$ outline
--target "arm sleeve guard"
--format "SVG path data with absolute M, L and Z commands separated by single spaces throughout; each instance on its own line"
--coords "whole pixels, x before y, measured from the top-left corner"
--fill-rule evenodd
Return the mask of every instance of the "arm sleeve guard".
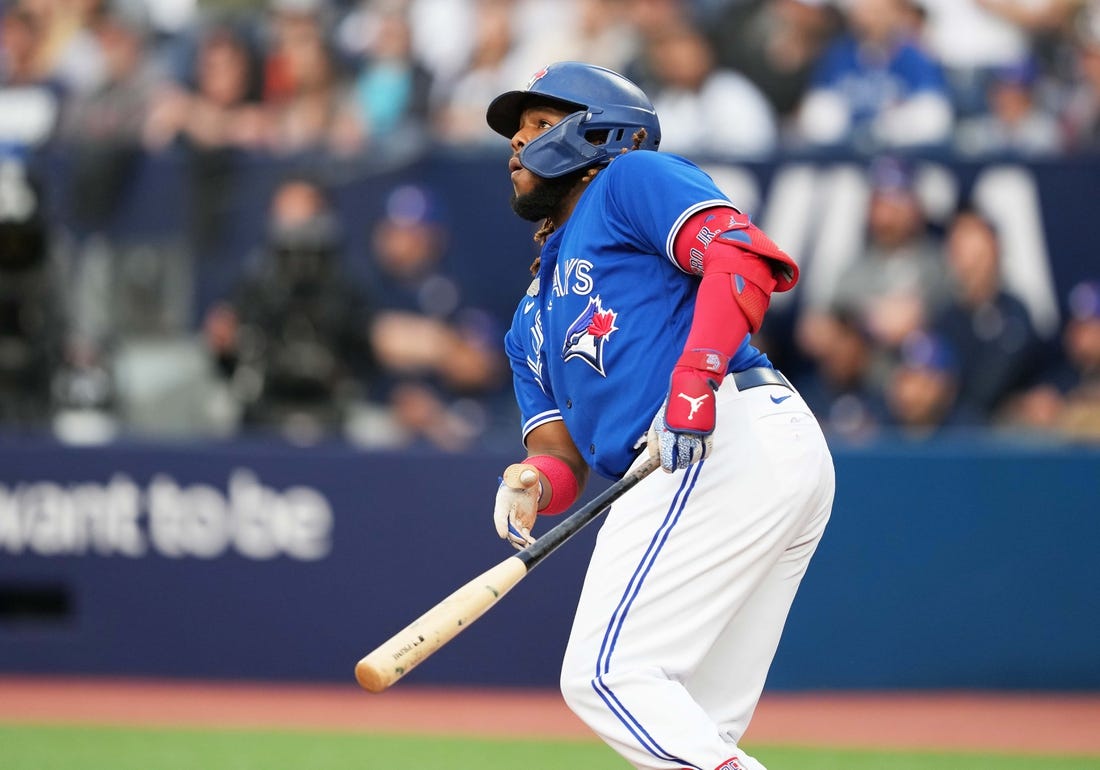
M 760 328 L 773 291 L 786 291 L 794 286 L 798 278 L 798 266 L 739 211 L 729 207 L 717 207 L 698 212 L 685 222 L 674 240 L 674 258 L 683 270 L 701 275 L 692 327 L 684 351 L 711 350 L 730 358 L 746 336 Z

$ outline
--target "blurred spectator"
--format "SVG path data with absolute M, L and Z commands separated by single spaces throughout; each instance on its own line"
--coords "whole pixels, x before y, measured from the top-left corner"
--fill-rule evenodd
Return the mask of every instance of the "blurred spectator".
M 206 340 L 243 411 L 241 420 L 246 427 L 276 430 L 295 442 L 308 443 L 342 430 L 352 405 L 364 398 L 375 373 L 368 339 L 369 317 L 367 302 L 341 267 L 342 236 L 324 189 L 306 178 L 293 178 L 279 184 L 271 198 L 268 237 L 250 275 L 245 280 L 233 300 L 211 309 L 205 323 Z
M 1100 442 L 1100 281 L 1084 281 L 1073 287 L 1068 296 L 1068 317 L 1062 333 L 1062 355 L 1056 364 L 1044 371 L 1034 386 L 1009 401 L 1001 416 L 1004 423 L 1010 426 L 1043 431 L 1071 438 Z
M 53 257 L 40 187 L 28 175 L 22 163 L 9 157 L 0 156 L 0 423 L 7 427 L 44 429 L 52 413 L 52 387 L 62 367 L 64 345 L 68 327 L 61 275 Z
M 364 57 L 351 89 L 351 109 L 362 134 L 362 141 L 371 154 L 387 157 L 391 161 L 400 161 L 424 148 L 430 123 L 430 99 L 433 75 L 415 56 L 412 49 L 412 34 L 406 9 L 401 3 L 391 0 L 381 5 L 362 31 L 365 38 Z
M 799 390 L 821 422 L 827 434 L 856 442 L 870 438 L 879 431 L 886 415 L 882 394 L 885 381 L 884 358 L 879 355 L 873 341 L 856 318 L 844 311 L 825 316 L 820 345 L 815 350 L 811 368 L 799 377 Z
M 1055 66 L 1064 38 L 1078 13 L 1087 6 L 1090 0 L 978 0 L 982 8 L 1014 25 L 1027 35 L 1030 50 L 1046 66 Z
M 877 345 L 887 351 L 895 351 L 909 334 L 926 326 L 933 315 L 947 300 L 950 290 L 946 280 L 938 242 L 931 232 L 927 218 L 915 188 L 912 167 L 902 160 L 883 156 L 870 166 L 871 189 L 867 215 L 866 242 L 862 252 L 840 271 L 828 295 L 818 308 L 807 308 L 797 323 L 798 342 L 806 353 L 816 358 L 829 328 L 821 319 L 837 311 L 855 316 Z
M 67 164 L 63 197 L 68 207 L 63 232 L 69 239 L 69 300 L 70 332 L 66 347 L 66 368 L 55 387 L 63 407 L 56 422 L 58 433 L 68 440 L 104 439 L 115 432 L 121 401 L 115 363 L 128 337 L 159 333 L 187 313 L 178 305 L 188 300 L 178 289 L 190 286 L 190 267 L 177 252 L 153 246 L 152 242 L 126 243 L 116 235 L 118 215 L 142 167 L 144 123 L 159 80 L 147 57 L 150 29 L 143 5 L 113 2 L 102 5 L 87 31 L 94 35 L 106 71 L 97 86 L 70 95 L 64 105 L 56 137 Z
M 369 284 L 372 303 L 377 309 L 370 335 L 388 390 L 387 401 L 406 441 L 425 440 L 448 451 L 466 448 L 491 426 L 495 418 L 478 399 L 497 393 L 505 382 L 499 339 L 503 333 L 487 312 L 463 304 L 459 280 L 447 262 L 449 226 L 439 200 L 430 190 L 410 184 L 395 188 L 386 198 L 384 214 L 372 229 Z
M 645 54 L 650 41 L 666 30 L 688 23 L 697 22 L 695 4 L 687 0 L 625 0 L 626 19 L 635 32 L 637 39 L 637 46 L 635 54 L 624 66 L 622 73 L 642 88 L 647 94 L 651 94 L 658 85 L 657 77 L 652 68 L 652 63 Z
M 944 145 L 950 138 L 953 125 L 953 107 L 941 66 L 914 42 L 905 0 L 852 0 L 845 7 L 849 31 L 827 48 L 815 69 L 812 82 L 801 106 L 796 126 L 800 137 L 811 146 L 847 146 L 862 150 L 910 148 Z
M 177 142 L 187 155 L 186 172 L 190 180 L 191 246 L 196 254 L 205 254 L 213 250 L 228 226 L 240 152 L 259 150 L 266 146 L 269 122 L 265 108 L 260 104 L 257 68 L 253 51 L 246 37 L 229 24 L 214 24 L 200 32 L 190 76 L 185 83 L 167 85 L 155 96 L 144 131 L 146 145 L 155 152 Z
M 1052 156 L 1062 150 L 1062 131 L 1055 116 L 1038 103 L 1036 93 L 1037 67 L 1031 59 L 996 69 L 990 74 L 986 90 L 988 109 L 976 116 L 960 120 L 956 132 L 956 147 L 965 155 L 1009 154 L 1024 157 Z
M 6 86 L 40 82 L 40 77 L 34 66 L 37 49 L 40 43 L 41 31 L 34 16 L 19 4 L 12 3 L 4 5 L 0 17 L 0 78 Z
M 943 66 L 951 89 L 952 99 L 961 116 L 973 116 L 985 111 L 989 76 L 996 71 L 1033 57 L 1032 41 L 1029 32 L 1016 22 L 995 11 L 987 0 L 914 0 L 924 9 L 926 17 L 921 41 Z M 1035 7 L 1043 5 L 1046 0 L 1024 0 Z
M 1068 92 L 1062 114 L 1068 149 L 1079 151 L 1094 151 L 1100 148 L 1100 8 L 1093 13 L 1082 17 L 1082 24 L 1076 35 L 1074 48 L 1075 78 L 1068 85 Z
M 115 213 L 119 200 L 133 179 L 142 154 L 144 126 L 158 82 L 146 59 L 146 39 L 149 32 L 148 20 L 141 5 L 113 4 L 106 7 L 92 28 L 105 64 L 105 75 L 98 86 L 68 98 L 63 111 L 58 137 L 65 145 L 72 164 L 72 176 L 69 190 L 74 217 L 85 231 L 100 231 Z
M 899 358 L 886 381 L 885 394 L 889 422 L 906 438 L 920 440 L 933 437 L 950 428 L 970 427 L 980 424 L 980 419 L 958 400 L 960 377 L 958 355 L 945 340 L 927 332 L 919 330 L 906 337 L 899 349 Z
M 956 214 L 949 227 L 946 240 L 946 262 L 954 292 L 953 301 L 938 314 L 933 324 L 936 331 L 958 353 L 960 381 L 958 401 L 971 412 L 990 419 L 1005 397 L 1022 386 L 1036 364 L 1040 342 L 1026 308 L 1018 298 L 1008 293 L 1003 287 L 998 236 L 991 222 L 976 210 L 964 208 Z
M 807 89 L 814 66 L 826 47 L 840 31 L 840 17 L 834 5 L 826 0 L 749 0 L 721 4 L 721 8 L 705 25 L 717 56 L 717 65 L 741 72 L 759 87 L 783 123 L 794 115 Z
M 663 150 L 681 154 L 700 154 L 718 157 L 757 158 L 771 154 L 778 139 L 774 111 L 757 87 L 745 77 L 732 70 L 717 68 L 709 43 L 699 30 L 684 22 L 649 36 L 646 53 L 656 85 L 650 92 L 654 106 L 661 121 Z
M 319 150 L 347 154 L 360 150 L 363 131 L 348 109 L 348 88 L 328 40 L 322 0 L 280 0 L 272 6 L 270 19 L 272 42 L 264 61 L 263 100 L 270 110 L 271 124 L 266 143 L 271 152 L 287 155 Z
M 485 107 L 499 92 L 523 86 L 523 79 L 531 75 L 546 62 L 532 63 L 524 57 L 514 27 L 514 0 L 475 0 L 474 36 L 473 48 L 466 66 L 450 80 L 437 81 L 433 97 L 436 107 L 435 133 L 438 140 L 447 144 L 470 145 L 489 143 L 495 136 L 485 121 Z
M 19 4 L 9 4 L 0 11 L 0 147 L 27 149 L 41 145 L 52 135 L 60 108 L 60 88 L 39 73 L 36 63 L 37 51 L 42 42 L 42 32 L 38 19 Z
M 449 82 L 464 68 L 469 56 L 474 37 L 473 30 L 474 9 L 470 0 L 408 0 L 407 6 L 412 34 L 412 48 L 417 59 L 425 64 L 436 82 Z M 360 0 L 359 9 L 365 9 L 368 16 L 374 0 Z M 354 22 L 363 15 L 358 9 L 348 20 Z M 352 33 L 355 39 L 361 39 L 360 34 Z
M 247 39 L 229 24 L 215 24 L 200 32 L 192 70 L 187 83 L 166 85 L 157 95 L 146 126 L 146 141 L 151 148 L 158 149 L 177 139 L 196 149 L 255 148 L 262 146 L 266 129 L 263 111 L 259 103 L 253 53 Z
M 94 30 L 98 18 L 113 2 L 116 13 L 126 14 L 141 9 L 140 0 L 24 0 L 20 4 L 32 17 L 38 41 L 35 47 L 33 65 L 37 78 L 58 83 L 65 93 L 79 93 L 94 90 L 101 85 L 106 75 L 106 63 Z
M 627 11 L 630 0 L 575 0 L 577 19 L 575 27 L 558 45 L 557 50 L 550 55 L 547 60 L 580 60 L 622 72 L 630 61 L 639 54 L 640 42 L 637 30 L 628 20 Z

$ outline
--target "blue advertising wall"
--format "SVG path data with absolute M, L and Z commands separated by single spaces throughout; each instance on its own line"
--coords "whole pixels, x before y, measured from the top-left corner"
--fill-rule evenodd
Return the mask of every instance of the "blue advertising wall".
M 181 446 L 144 445 L 76 448 L 24 443 L 0 446 L 0 671 L 326 681 L 351 681 L 353 665 L 364 654 L 467 580 L 513 553 L 493 532 L 490 510 L 497 474 L 509 456 L 368 453 L 335 446 L 304 449 L 245 443 Z M 1100 449 L 1005 445 L 979 439 L 837 449 L 838 496 L 831 524 L 796 601 L 769 683 L 773 688 L 967 688 L 1092 689 L 1100 688 L 1100 573 L 1094 547 L 1100 540 Z M 494 609 L 407 677 L 412 683 L 553 686 L 596 524 L 547 560 Z

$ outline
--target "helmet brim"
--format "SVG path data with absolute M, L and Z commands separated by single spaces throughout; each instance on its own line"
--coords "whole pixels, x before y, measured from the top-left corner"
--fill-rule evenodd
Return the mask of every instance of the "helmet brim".
M 526 90 L 504 92 L 492 100 L 487 109 L 486 119 L 490 129 L 510 140 L 518 130 L 523 111 L 534 105 L 545 105 L 571 113 L 586 109 L 586 105 L 568 101 Z

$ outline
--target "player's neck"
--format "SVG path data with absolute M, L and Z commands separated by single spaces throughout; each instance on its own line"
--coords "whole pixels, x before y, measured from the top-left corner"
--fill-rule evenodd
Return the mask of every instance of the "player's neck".
M 578 203 L 588 186 L 590 181 L 596 176 L 593 168 L 592 172 L 580 178 L 563 198 L 557 209 L 549 218 L 555 229 L 563 226 L 572 214 Z

